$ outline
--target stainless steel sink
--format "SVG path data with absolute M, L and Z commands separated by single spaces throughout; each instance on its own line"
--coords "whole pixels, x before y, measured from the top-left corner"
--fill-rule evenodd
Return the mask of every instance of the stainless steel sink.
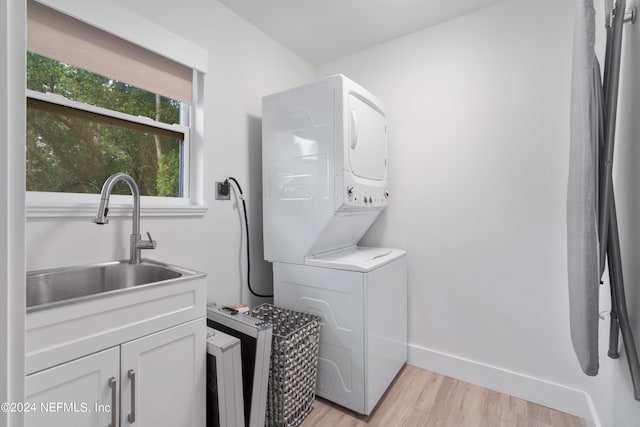
M 161 263 L 155 261 L 145 260 L 137 264 L 130 264 L 128 260 L 61 268 L 28 272 L 26 279 L 26 298 L 27 312 L 98 297 L 102 295 L 128 291 L 147 285 L 165 283 L 187 276 L 199 275 L 199 273 Z

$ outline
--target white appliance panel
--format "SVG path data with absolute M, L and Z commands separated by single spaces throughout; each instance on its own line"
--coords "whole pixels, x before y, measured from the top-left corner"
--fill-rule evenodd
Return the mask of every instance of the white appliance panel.
M 206 341 L 207 345 L 207 427 L 245 427 L 242 381 L 242 369 L 240 339 L 208 327 L 207 327 Z
M 369 272 L 406 255 L 405 251 L 397 249 L 356 246 L 345 249 L 306 258 L 306 264 L 321 267 L 352 271 Z
M 364 413 L 365 406 L 364 325 L 364 281 L 361 273 L 290 264 L 274 263 L 274 305 L 306 313 L 317 315 L 322 318 L 318 364 L 318 374 L 316 386 L 316 395 L 331 400 L 360 413 Z
M 273 329 L 271 324 L 259 320 L 245 314 L 238 314 L 232 315 L 221 307 L 213 303 L 207 305 L 207 326 L 240 339 L 244 419 L 247 427 L 263 427 L 265 423 L 268 387 L 269 367 Z
M 407 306 L 406 265 L 406 255 L 391 262 L 364 275 L 366 281 L 365 285 L 367 306 L 366 312 L 367 320 L 366 340 L 365 349 L 367 373 L 366 412 L 368 414 L 373 410 L 383 394 L 401 368 L 407 360 L 407 343 L 408 335 L 406 310 Z
M 378 212 L 374 211 L 347 211 L 336 213 L 330 220 L 311 249 L 307 252 L 308 256 L 305 259 L 305 263 L 308 263 L 308 259 L 317 255 L 344 248 L 348 244 L 352 245 L 359 241 L 378 216 Z
M 348 143 L 349 163 L 353 174 L 359 177 L 372 180 L 381 181 L 386 178 L 387 170 L 387 150 L 386 119 L 383 113 L 357 96 L 352 94 L 348 96 L 349 114 L 349 138 Z
M 274 263 L 274 305 L 320 316 L 323 320 L 320 332 L 320 346 L 316 394 L 362 414 L 370 414 L 380 398 L 407 359 L 406 280 L 406 258 L 403 251 L 399 256 L 389 263 L 382 259 L 370 272 L 352 271 L 341 269 L 343 264 L 337 263 L 338 268 L 331 268 L 280 263 Z

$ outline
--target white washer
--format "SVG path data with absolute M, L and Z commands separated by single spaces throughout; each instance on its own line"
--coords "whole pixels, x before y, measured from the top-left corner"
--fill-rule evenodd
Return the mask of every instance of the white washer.
M 273 263 L 275 305 L 317 315 L 323 319 L 320 335 L 317 387 L 316 394 L 362 414 L 370 414 L 378 401 L 407 359 L 406 282 L 406 252 L 395 249 L 371 248 L 359 247 L 315 258 L 312 265 Z

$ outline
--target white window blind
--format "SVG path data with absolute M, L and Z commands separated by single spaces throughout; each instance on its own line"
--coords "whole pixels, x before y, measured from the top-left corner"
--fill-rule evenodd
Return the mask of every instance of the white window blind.
M 27 50 L 82 68 L 182 102 L 192 104 L 192 83 L 193 73 L 192 69 L 69 16 L 41 4 L 33 0 L 27 0 Z

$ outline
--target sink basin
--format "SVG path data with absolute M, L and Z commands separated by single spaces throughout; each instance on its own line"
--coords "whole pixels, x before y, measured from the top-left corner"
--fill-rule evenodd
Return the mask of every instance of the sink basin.
M 203 318 L 206 314 L 206 274 L 185 268 L 147 259 L 138 264 L 130 264 L 128 260 L 116 261 L 27 272 L 27 306 L 25 320 L 25 371 L 29 374 L 114 346 L 190 321 Z
M 128 260 L 96 264 L 61 268 L 28 272 L 26 279 L 26 305 L 28 311 L 80 301 L 90 298 L 95 298 L 107 293 L 122 292 L 141 286 L 167 282 L 184 276 L 198 274 L 181 268 L 144 259 L 140 264 L 130 264 Z

